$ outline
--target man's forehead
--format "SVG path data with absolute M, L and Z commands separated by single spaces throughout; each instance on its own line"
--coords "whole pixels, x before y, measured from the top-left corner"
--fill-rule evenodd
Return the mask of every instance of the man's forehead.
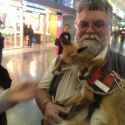
M 77 13 L 76 19 L 78 20 L 87 19 L 85 20 L 90 19 L 91 20 L 92 19 L 96 19 L 94 20 L 98 19 L 107 20 L 110 18 L 108 14 L 107 16 L 107 13 L 105 11 L 97 10 L 83 10 L 79 13 Z
M 112 13 L 112 8 L 110 4 L 109 4 L 107 0 L 80 0 L 78 3 L 77 8 L 77 12 L 80 13 L 84 8 L 88 8 L 90 10 L 102 10 L 109 14 L 110 13 Z

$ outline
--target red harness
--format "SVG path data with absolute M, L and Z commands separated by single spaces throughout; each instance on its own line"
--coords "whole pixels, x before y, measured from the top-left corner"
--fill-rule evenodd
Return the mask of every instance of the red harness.
M 88 74 L 86 78 L 85 76 L 86 72 L 84 70 L 84 74 L 83 72 L 79 75 L 79 79 L 81 80 L 86 79 L 88 83 L 95 91 L 99 91 L 105 93 L 105 94 L 109 92 L 114 88 L 115 88 L 116 85 L 119 84 L 120 79 L 118 75 L 113 71 L 107 73 L 104 71 L 104 67 L 102 67 L 97 69 L 93 71 L 92 71 L 89 73 Z

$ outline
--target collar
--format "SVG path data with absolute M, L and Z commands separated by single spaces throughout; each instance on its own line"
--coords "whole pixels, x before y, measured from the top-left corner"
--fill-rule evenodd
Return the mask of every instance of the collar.
M 103 65 L 102 66 L 95 69 L 94 67 L 91 71 L 88 71 L 88 69 L 84 69 L 84 71 L 80 73 L 79 74 L 79 80 L 87 80 L 87 84 L 89 85 L 89 89 L 95 93 L 95 94 L 106 95 L 112 92 L 117 85 L 118 87 L 121 80 L 117 73 L 113 71 L 107 71 L 106 69 L 106 65 L 107 64 Z
M 102 52 L 93 59 L 94 61 L 99 60 L 99 59 L 104 60 L 106 56 L 108 51 L 108 47 L 106 47 Z

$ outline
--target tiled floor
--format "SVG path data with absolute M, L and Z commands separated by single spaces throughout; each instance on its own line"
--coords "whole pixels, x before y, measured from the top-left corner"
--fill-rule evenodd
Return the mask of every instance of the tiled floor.
M 38 50 L 38 47 L 36 51 L 36 49 L 30 49 L 33 51 L 26 51 L 26 48 L 24 54 L 23 51 L 25 50 L 21 49 L 22 53 L 18 52 L 19 51 L 14 50 L 9 53 L 9 50 L 8 52 L 4 52 L 3 60 L 2 64 L 7 68 L 13 81 L 13 85 L 15 84 L 19 84 L 24 81 L 29 80 L 35 80 L 39 82 L 42 78 L 47 69 L 51 63 L 51 60 L 54 58 L 55 54 L 53 48 L 45 50 L 39 48 Z M 41 121 L 42 115 L 37 106 L 34 99 L 30 101 L 21 103 L 12 108 L 13 109 L 8 110 L 7 115 L 8 121 L 8 125 L 40 125 Z

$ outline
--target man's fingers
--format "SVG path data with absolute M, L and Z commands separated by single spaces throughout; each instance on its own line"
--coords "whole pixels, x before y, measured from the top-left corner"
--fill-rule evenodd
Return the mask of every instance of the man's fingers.
M 59 106 L 58 109 L 60 112 L 67 113 L 70 111 L 70 107 L 63 107 Z
M 55 123 L 59 123 L 64 120 L 56 113 L 55 114 L 53 119 Z
M 47 115 L 47 117 L 45 114 L 44 119 L 46 120 L 53 124 L 61 122 L 63 119 L 59 116 L 57 112 L 53 112 L 51 115 Z

